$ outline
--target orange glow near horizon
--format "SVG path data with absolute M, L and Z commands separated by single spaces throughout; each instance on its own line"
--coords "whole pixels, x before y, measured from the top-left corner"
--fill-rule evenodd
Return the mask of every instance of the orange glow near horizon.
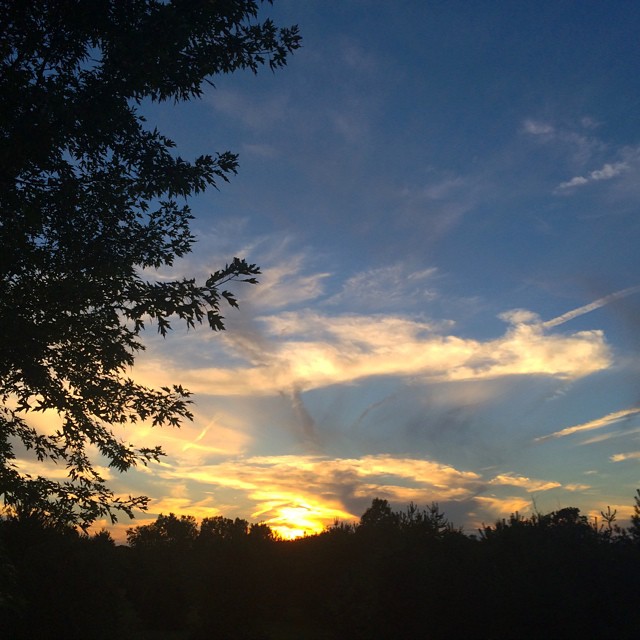
M 284 539 L 294 539 L 308 535 L 314 535 L 322 532 L 327 526 L 333 522 L 336 517 L 335 510 L 318 506 L 312 507 L 306 505 L 304 506 L 289 506 L 278 508 L 279 515 L 266 521 L 269 526 Z

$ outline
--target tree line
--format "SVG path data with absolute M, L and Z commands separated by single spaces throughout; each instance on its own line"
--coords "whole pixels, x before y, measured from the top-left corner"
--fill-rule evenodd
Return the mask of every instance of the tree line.
M 590 521 L 574 506 L 526 517 L 516 513 L 468 535 L 453 525 L 435 502 L 423 509 L 413 504 L 396 511 L 386 500 L 375 498 L 357 523 L 336 522 L 319 534 L 291 540 L 280 539 L 266 524 L 216 516 L 197 521 L 193 516 L 161 515 L 153 523 L 129 528 L 126 545 L 116 545 L 106 530 L 90 537 L 73 527 L 32 515 L 28 517 L 6 514 L 0 522 L 1 589 L 0 598 L 0 633 L 6 638 L 129 638 L 285 640 L 289 639 L 366 639 L 471 637 L 482 638 L 635 638 L 640 624 L 640 495 L 638 491 L 630 528 L 619 527 L 614 510 L 602 511 L 601 519 Z

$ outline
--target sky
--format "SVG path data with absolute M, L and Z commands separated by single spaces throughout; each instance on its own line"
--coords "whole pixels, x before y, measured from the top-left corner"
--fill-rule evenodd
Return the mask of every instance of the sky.
M 115 492 L 151 496 L 149 511 L 112 529 L 120 539 L 126 527 L 150 522 L 160 513 L 237 517 L 266 522 L 286 538 L 317 532 L 337 519 L 356 521 L 375 497 L 388 499 L 395 508 L 438 502 L 449 519 L 469 533 L 517 510 L 523 514 L 575 506 L 591 518 L 610 505 L 624 525 L 640 482 L 640 99 L 639 62 L 640 4 L 624 1 L 474 1 L 278 0 L 260 12 L 282 26 L 298 23 L 304 42 L 284 70 L 218 76 L 199 102 L 144 107 L 151 124 L 176 141 L 182 157 L 228 150 L 239 153 L 240 169 L 232 181 L 193 199 L 195 250 L 172 268 L 147 274 L 150 278 L 206 277 L 237 255 L 261 266 L 260 285 L 235 286 L 241 308 L 224 310 L 228 331 L 214 334 L 204 326 L 188 331 L 179 324 L 165 340 L 150 329 L 132 375 L 148 385 L 182 384 L 194 393 L 194 420 L 178 430 L 134 426 L 124 436 L 141 445 L 162 444 L 168 456 L 160 463 L 121 474 L 106 470 Z

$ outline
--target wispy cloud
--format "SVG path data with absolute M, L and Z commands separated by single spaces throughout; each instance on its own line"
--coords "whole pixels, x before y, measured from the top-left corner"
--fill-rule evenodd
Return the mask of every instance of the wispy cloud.
M 615 454 L 610 457 L 611 461 L 615 462 L 619 462 L 627 460 L 633 460 L 640 459 L 640 451 L 631 452 Z
M 578 433 L 607 427 L 620 421 L 640 413 L 640 408 L 634 407 L 610 413 L 600 418 L 590 421 L 565 428 L 555 432 L 535 439 L 536 442 L 541 442 L 553 439 L 569 436 Z
M 324 293 L 324 280 L 330 276 L 328 272 L 323 273 L 303 274 L 302 269 L 306 259 L 302 254 L 291 256 L 285 261 L 263 267 L 259 286 L 248 292 L 247 298 L 255 305 L 263 309 L 272 309 L 310 301 L 316 299 Z
M 205 100 L 216 110 L 231 118 L 239 119 L 243 124 L 253 129 L 271 130 L 275 123 L 285 121 L 288 112 L 289 100 L 287 93 L 272 94 L 256 102 L 255 96 L 250 97 L 244 93 L 228 89 L 217 89 L 208 93 Z
M 366 49 L 362 44 L 352 39 L 344 39 L 339 48 L 339 52 L 342 58 L 342 62 L 355 72 L 370 75 L 375 74 L 379 69 L 380 61 L 376 55 L 370 50 Z
M 581 442 L 582 445 L 586 445 L 595 444 L 609 440 L 624 437 L 626 437 L 640 433 L 640 427 L 637 428 L 620 430 L 591 437 L 586 439 Z
M 565 182 L 560 183 L 556 189 L 558 193 L 586 185 L 590 183 L 605 180 L 609 180 L 629 170 L 629 165 L 625 162 L 618 162 L 613 164 L 607 163 L 600 169 L 589 172 L 586 176 L 576 176 Z
M 517 512 L 523 512 L 528 509 L 532 510 L 532 504 L 531 500 L 520 496 L 509 496 L 505 497 L 487 496 L 476 496 L 473 500 L 495 517 L 504 517 Z
M 346 280 L 339 292 L 328 299 L 327 303 L 331 305 L 339 305 L 343 308 L 352 308 L 378 310 L 397 308 L 401 303 L 405 308 L 414 304 L 423 304 L 427 301 L 433 300 L 438 294 L 435 285 L 438 275 L 437 268 L 430 268 L 413 271 L 403 264 L 399 263 L 392 265 L 374 268 L 357 273 Z
M 551 135 L 555 132 L 555 128 L 550 124 L 546 122 L 539 121 L 531 119 L 526 119 L 523 124 L 523 131 L 528 134 L 536 136 L 547 136 Z
M 541 491 L 545 491 L 563 486 L 559 482 L 531 479 L 527 477 L 517 475 L 510 473 L 505 474 L 501 474 L 492 479 L 488 484 L 495 485 L 517 486 L 524 489 L 528 492 Z
M 570 483 L 563 486 L 566 491 L 575 492 L 580 492 L 585 491 L 591 488 L 591 485 L 584 484 L 578 483 Z
M 415 228 L 427 225 L 429 230 L 429 242 L 436 242 L 455 229 L 470 212 L 485 198 L 488 188 L 487 182 L 481 174 L 462 175 L 430 169 L 420 181 L 402 185 L 396 189 L 393 195 L 394 201 L 398 203 L 398 210 L 405 222 Z
M 606 145 L 592 134 L 595 127 L 592 118 L 582 118 L 578 122 L 567 124 L 561 124 L 542 119 L 528 118 L 523 121 L 521 131 L 536 143 L 550 147 L 564 156 L 571 166 L 583 166 L 587 163 L 593 161 L 594 157 L 605 150 Z

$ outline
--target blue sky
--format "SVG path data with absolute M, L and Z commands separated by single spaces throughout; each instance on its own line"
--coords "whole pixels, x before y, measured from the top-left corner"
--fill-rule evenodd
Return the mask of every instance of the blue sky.
M 632 2 L 278 1 L 261 14 L 300 27 L 304 43 L 283 71 L 218 77 L 200 102 L 147 108 L 150 120 L 176 141 L 182 157 L 230 149 L 240 154 L 239 176 L 192 201 L 198 243 L 189 257 L 152 277 L 206 276 L 236 255 L 262 266 L 261 285 L 237 289 L 242 308 L 228 311 L 226 334 L 178 328 L 165 341 L 148 331 L 147 351 L 134 368 L 134 377 L 151 384 L 182 383 L 195 393 L 195 421 L 176 431 L 139 427 L 126 434 L 139 444 L 163 444 L 169 456 L 159 465 L 112 478 L 113 487 L 124 493 L 148 493 L 154 500 L 139 524 L 161 512 L 234 516 L 266 521 L 286 536 L 316 531 L 337 518 L 356 519 L 377 495 L 397 505 L 438 501 L 450 518 L 468 531 L 515 511 L 550 510 L 572 505 L 593 516 L 610 505 L 627 518 L 640 477 L 640 260 L 640 83 L 638 79 L 640 6 Z

